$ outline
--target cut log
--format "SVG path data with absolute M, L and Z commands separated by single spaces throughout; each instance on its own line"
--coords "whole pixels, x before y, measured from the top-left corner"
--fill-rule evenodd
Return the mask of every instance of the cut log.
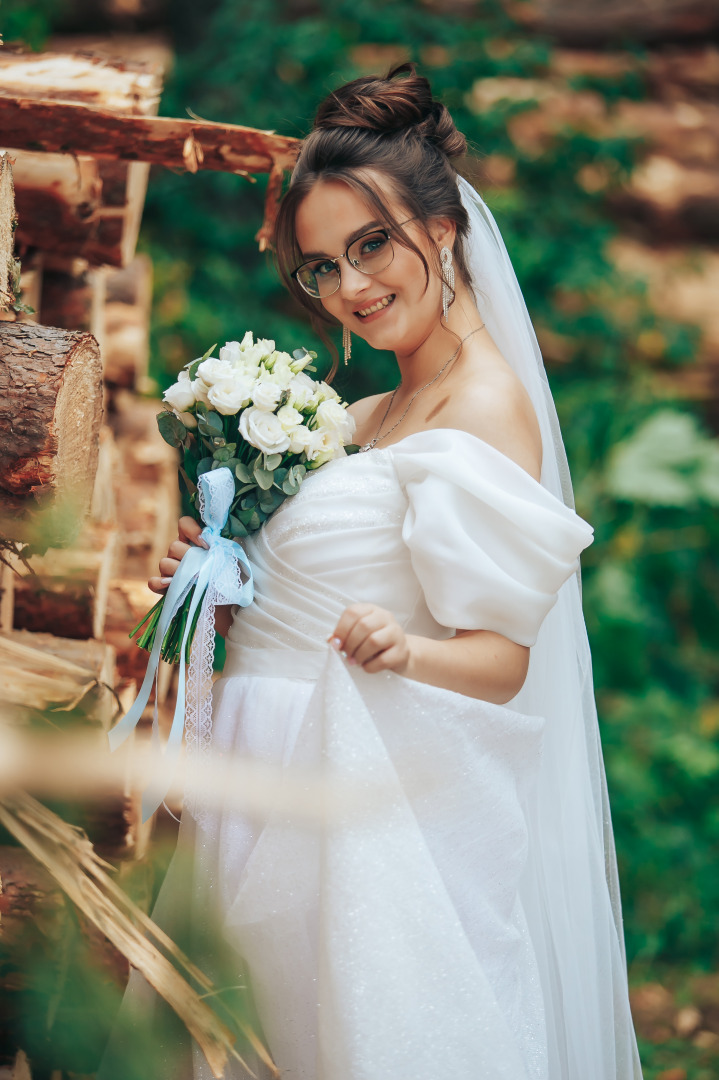
M 42 149 L 49 152 L 65 150 L 116 161 L 145 162 L 193 172 L 203 169 L 239 173 L 269 173 L 264 222 L 257 235 L 262 250 L 268 245 L 276 215 L 283 171 L 294 166 L 300 140 L 246 127 L 195 120 L 184 120 L 162 117 L 118 116 L 104 109 L 49 100 L 22 99 L 3 95 L 0 86 L 0 130 L 7 145 L 24 149 Z M 119 265 L 106 249 L 102 258 L 87 246 L 83 251 L 89 259 Z
M 115 493 L 115 485 L 120 464 L 118 452 L 114 440 L 112 429 L 104 424 L 100 431 L 100 441 L 98 462 L 90 512 L 91 521 L 103 524 L 111 524 L 117 521 L 117 505 Z
M 44 633 L 15 631 L 0 636 L 0 690 L 2 697 L 0 716 L 2 724 L 39 726 L 44 731 L 48 725 L 62 730 L 78 724 L 95 728 L 100 732 L 108 730 L 117 714 L 117 703 L 112 690 L 115 680 L 115 654 L 112 647 L 101 641 L 76 641 Z
M 162 85 L 163 70 L 160 66 L 137 60 L 114 58 L 86 54 L 74 55 L 55 52 L 35 53 L 12 47 L 3 50 L 0 60 L 0 93 L 30 99 L 40 99 L 50 101 L 77 101 L 100 106 L 118 113 L 131 113 L 137 115 L 155 115 L 158 109 Z
M 91 269 L 85 259 L 70 259 L 53 256 L 45 260 L 40 308 L 40 320 L 44 325 L 75 331 L 83 331 L 91 333 L 98 343 L 101 353 L 104 340 L 105 272 L 100 269 Z
M 229 172 L 269 173 L 273 168 L 290 168 L 295 163 L 300 140 L 248 127 L 196 120 L 118 115 L 103 109 L 80 104 L 42 100 L 31 100 L 6 96 L 0 86 L 0 127 L 7 145 L 24 149 L 41 147 L 48 152 L 69 151 L 110 160 L 141 161 L 195 172 L 201 169 Z
M 98 452 L 98 440 L 102 406 L 102 373 L 98 346 L 92 335 L 29 324 L 4 324 L 0 330 L 0 489 L 2 496 L 0 531 L 11 539 L 31 540 L 40 548 L 68 543 L 76 536 L 90 505 Z
M 43 556 L 35 556 L 29 561 L 34 573 L 25 574 L 16 581 L 15 594 L 14 627 L 35 632 L 44 631 L 61 636 L 79 639 L 102 638 L 106 617 L 109 583 L 114 572 L 117 551 L 118 533 L 112 526 L 93 524 L 85 529 L 74 546 L 67 549 L 49 549 Z
M 147 255 L 138 255 L 126 269 L 108 272 L 106 280 L 106 302 L 104 316 L 104 332 L 102 354 L 105 381 L 113 386 L 133 389 L 146 381 L 149 361 L 149 329 L 152 292 L 152 263 Z
M 85 154 L 37 153 L 37 145 L 25 145 L 30 152 L 19 151 L 16 185 L 19 222 L 18 242 L 22 245 L 85 258 L 94 265 L 125 265 L 134 254 L 144 201 L 149 168 L 144 162 L 99 161 Z M 163 71 L 159 65 L 101 57 L 11 52 L 0 57 L 0 95 L 50 102 L 78 101 L 99 106 L 111 113 L 141 117 L 153 115 L 157 111 Z M 6 130 L 1 137 L 10 144 Z
M 6 152 L 0 151 L 0 310 L 9 309 L 16 300 L 13 288 L 14 268 L 14 233 L 16 222 L 13 176 L 13 172 L 9 156 Z
M 707 37 L 719 28 L 719 10 L 713 0 L 652 0 L 651 4 L 638 0 L 586 0 L 580 5 L 574 0 L 533 0 L 529 3 L 512 3 L 510 10 L 524 23 L 563 42 L 581 45 L 598 45 L 606 42 L 629 41 L 646 43 L 665 42 L 673 43 L 682 38 Z

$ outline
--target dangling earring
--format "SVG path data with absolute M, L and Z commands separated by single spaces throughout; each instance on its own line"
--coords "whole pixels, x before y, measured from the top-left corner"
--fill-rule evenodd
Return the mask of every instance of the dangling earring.
M 452 252 L 447 246 L 443 246 L 440 253 L 442 269 L 442 311 L 445 322 L 448 320 L 448 313 L 450 305 L 454 298 L 455 272 L 453 266 L 453 257 Z
M 346 367 L 351 356 L 351 332 L 347 326 L 343 326 L 343 335 L 344 363 Z

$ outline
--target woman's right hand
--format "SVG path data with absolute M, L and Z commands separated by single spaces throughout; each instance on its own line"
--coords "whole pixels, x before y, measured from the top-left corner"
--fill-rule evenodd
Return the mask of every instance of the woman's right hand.
M 206 548 L 209 546 L 201 537 L 203 526 L 193 518 L 189 516 L 184 516 L 178 520 L 178 537 L 169 546 L 167 556 L 161 559 L 159 563 L 160 576 L 154 576 L 149 579 L 148 584 L 150 589 L 155 592 L 161 594 L 165 593 L 179 565 L 182 558 L 192 545 L 198 545 Z

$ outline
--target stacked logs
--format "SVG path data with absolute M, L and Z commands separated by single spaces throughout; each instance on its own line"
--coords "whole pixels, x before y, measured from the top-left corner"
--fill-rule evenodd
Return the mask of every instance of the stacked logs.
M 667 44 L 640 57 L 632 53 L 561 46 L 555 49 L 546 75 L 541 78 L 485 78 L 475 81 L 467 100 L 479 114 L 501 101 L 522 101 L 527 107 L 510 115 L 506 125 L 511 140 L 523 154 L 536 158 L 550 149 L 569 129 L 597 138 L 624 136 L 639 140 L 639 160 L 627 182 L 616 191 L 612 176 L 602 163 L 587 163 L 576 177 L 577 183 L 593 194 L 607 193 L 608 206 L 621 230 L 607 253 L 620 269 L 648 283 L 648 298 L 657 315 L 700 327 L 701 342 L 695 364 L 672 376 L 674 391 L 712 403 L 719 401 L 719 324 L 717 320 L 716 289 L 719 282 L 719 47 L 689 42 L 685 45 Z M 573 41 L 568 24 L 578 27 L 594 8 L 549 1 L 535 6 L 535 12 L 562 40 Z M 509 187 L 515 182 L 513 163 L 508 158 L 488 156 L 484 164 L 484 187 Z M 623 79 L 645 84 L 649 97 L 637 101 L 619 94 L 611 101 L 591 87 L 592 81 L 620 84 Z M 647 8 L 618 2 L 603 6 L 604 16 L 635 15 L 634 30 L 650 15 Z M 572 351 L 559 349 L 548 334 L 542 342 L 548 360 L 562 362 Z M 663 4 L 662 18 L 689 16 L 690 3 Z M 697 4 L 692 10 L 703 17 L 716 19 L 716 6 Z
M 177 513 L 176 474 L 171 449 L 154 437 L 157 402 L 138 403 L 135 429 L 127 434 L 120 419 L 134 408 L 136 386 L 146 384 L 152 275 L 149 260 L 134 254 L 148 166 L 12 149 L 0 156 L 0 482 L 0 678 L 0 734 L 50 732 L 59 737 L 81 733 L 105 746 L 107 731 L 134 699 L 143 656 L 126 634 L 155 599 L 145 584 L 151 560 L 173 535 Z M 71 967 L 91 962 L 119 982 L 127 975 L 127 964 L 74 910 L 46 872 L 20 847 L 0 843 L 0 1076 L 31 1080 L 35 1044 L 23 1041 L 31 1060 L 18 1048 L 20 1015 L 46 992 L 36 984 L 32 966 L 39 962 L 44 980 L 69 977 L 58 943 L 65 937 L 76 942 Z M 140 116 L 156 111 L 159 75 L 145 76 L 136 66 L 74 57 L 13 55 L 0 64 L 0 94 L 15 86 L 25 97 L 39 91 L 44 97 L 69 93 Z M 100 801 L 62 804 L 63 816 L 84 828 L 101 854 L 129 866 L 146 855 L 152 823 L 142 825 L 138 791 L 123 783 Z M 155 441 L 159 445 L 149 465 L 134 463 Z M 85 1071 L 70 1049 L 67 1066 Z M 164 672 L 163 692 L 169 691 L 169 669 Z M 121 529 L 117 507 L 127 513 Z M 23 256 L 21 276 L 15 255 Z

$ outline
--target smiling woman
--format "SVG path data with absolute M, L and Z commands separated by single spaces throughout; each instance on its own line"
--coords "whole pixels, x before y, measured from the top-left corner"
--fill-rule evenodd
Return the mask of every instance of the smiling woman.
M 197 928 L 217 918 L 241 981 L 248 970 L 261 1024 L 279 1071 L 300 1080 L 443 1080 L 446 1076 L 500 1080 L 638 1080 L 641 1074 L 628 1003 L 616 867 L 578 578 L 578 555 L 592 540 L 592 528 L 575 513 L 562 439 L 537 344 L 504 244 L 483 201 L 452 165 L 466 147 L 444 106 L 433 100 L 428 82 L 406 65 L 384 77 L 361 78 L 330 95 L 305 141 L 278 219 L 276 246 L 285 281 L 317 320 L 342 326 L 396 357 L 401 378 L 395 392 L 359 401 L 352 409 L 362 453 L 338 458 L 317 471 L 243 545 L 256 582 L 254 604 L 225 611 L 227 663 L 215 686 L 212 730 L 194 732 L 194 743 L 279 769 L 284 778 L 318 786 L 327 816 L 310 824 L 278 805 L 264 816 L 251 818 L 218 799 L 183 812 L 179 854 L 163 886 L 157 917 L 166 922 L 184 887 L 178 871 L 183 851 L 194 851 Z M 182 518 L 180 536 L 159 568 L 169 578 L 200 527 Z M 202 1080 L 210 1074 L 197 1058 L 185 1074 Z

